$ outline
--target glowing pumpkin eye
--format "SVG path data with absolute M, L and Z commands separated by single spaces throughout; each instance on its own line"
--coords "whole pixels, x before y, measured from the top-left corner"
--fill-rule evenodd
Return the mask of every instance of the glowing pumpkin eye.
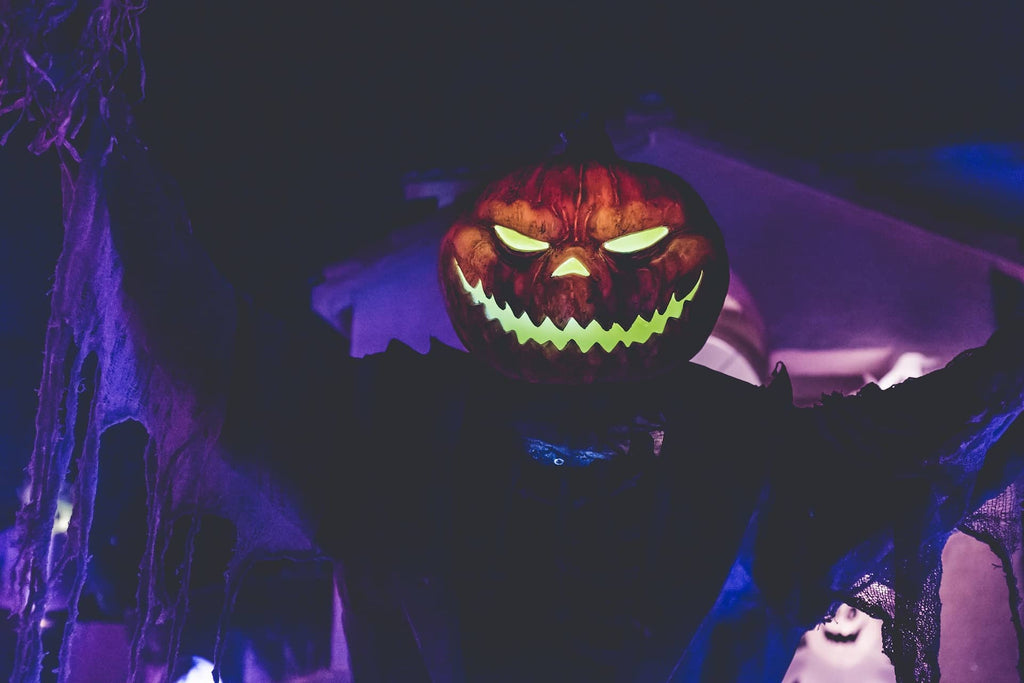
M 637 252 L 653 245 L 660 241 L 670 232 L 666 226 L 658 226 L 608 240 L 603 245 L 606 250 L 614 253 L 627 254 Z
M 538 240 L 525 235 L 509 228 L 498 225 L 494 225 L 494 230 L 499 239 L 509 248 L 515 251 L 526 253 L 531 253 L 543 251 L 549 248 L 549 243 L 544 241 Z

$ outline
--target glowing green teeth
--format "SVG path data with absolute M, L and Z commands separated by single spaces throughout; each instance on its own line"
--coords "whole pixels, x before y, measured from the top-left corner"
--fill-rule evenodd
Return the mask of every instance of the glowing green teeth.
M 595 320 L 584 326 L 571 317 L 564 328 L 559 328 L 547 317 L 538 325 L 533 323 L 525 312 L 515 315 L 507 303 L 500 304 L 491 296 L 484 292 L 481 280 L 471 286 L 458 263 L 453 262 L 464 291 L 475 305 L 483 306 L 483 311 L 487 320 L 497 320 L 504 331 L 515 334 L 518 342 L 524 345 L 528 339 L 541 344 L 552 343 L 559 351 L 563 350 L 570 340 L 574 340 L 582 352 L 587 352 L 596 344 L 608 353 L 620 343 L 627 347 L 635 343 L 644 343 L 652 336 L 663 332 L 668 320 L 680 318 L 685 303 L 693 300 L 702 282 L 702 271 L 693 287 L 681 300 L 673 294 L 664 311 L 656 311 L 649 321 L 638 314 L 627 330 L 618 323 L 614 323 L 606 330 Z

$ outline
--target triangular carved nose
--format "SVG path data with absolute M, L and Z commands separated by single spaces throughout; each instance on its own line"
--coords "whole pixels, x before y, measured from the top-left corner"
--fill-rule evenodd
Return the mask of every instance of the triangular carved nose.
M 559 265 L 552 273 L 551 277 L 560 277 L 570 275 L 589 276 L 590 272 L 581 261 L 574 257 L 570 257 Z

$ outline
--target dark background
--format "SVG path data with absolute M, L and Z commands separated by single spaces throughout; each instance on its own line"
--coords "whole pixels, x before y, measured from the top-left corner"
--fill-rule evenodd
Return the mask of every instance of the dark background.
M 303 281 L 359 244 L 375 240 L 402 218 L 399 181 L 404 171 L 488 167 L 549 150 L 560 132 L 578 116 L 615 117 L 628 108 L 661 103 L 677 113 L 681 123 L 741 146 L 829 163 L 853 152 L 965 142 L 1021 140 L 1024 134 L 1024 4 L 1007 0 L 984 2 L 724 2 L 456 3 L 258 2 L 191 0 L 156 0 L 146 10 L 143 37 L 149 89 L 140 111 L 154 149 L 181 183 L 200 235 L 236 280 L 266 299 L 305 295 Z
M 680 124 L 739 147 L 813 162 L 838 174 L 857 172 L 856 158 L 889 150 L 918 150 L 963 143 L 1022 144 L 1024 133 L 1024 3 L 1005 0 L 983 2 L 706 2 L 476 3 L 244 2 L 240 0 L 151 0 L 143 16 L 143 52 L 147 75 L 146 96 L 136 110 L 157 161 L 177 180 L 192 218 L 194 231 L 226 275 L 263 304 L 280 312 L 304 309 L 321 268 L 386 235 L 411 215 L 401 200 L 401 178 L 410 171 L 486 171 L 549 150 L 563 130 L 581 115 L 613 119 L 628 109 L 663 107 L 675 112 Z M 0 414 L 0 481 L 13 490 L 31 446 L 34 388 L 38 383 L 49 286 L 60 242 L 58 177 L 53 157 L 35 158 L 13 142 L 0 152 L 3 217 L 0 238 L 0 331 L 4 363 Z M 956 190 L 907 192 L 896 177 L 871 188 L 931 207 L 947 207 Z M 990 219 L 991 206 L 965 200 L 960 210 L 980 223 Z M 1003 230 L 1021 230 L 1011 210 L 996 221 Z

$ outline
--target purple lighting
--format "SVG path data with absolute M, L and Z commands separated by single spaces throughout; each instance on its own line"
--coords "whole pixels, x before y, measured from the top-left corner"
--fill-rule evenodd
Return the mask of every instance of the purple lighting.
M 181 118 L 178 141 L 203 141 L 203 163 L 180 156 L 147 114 L 170 105 L 161 77 L 148 99 L 140 48 L 142 2 L 16 0 L 0 11 L 0 142 L 16 140 L 51 162 L 48 222 L 62 229 L 62 247 L 41 283 L 0 274 L 0 283 L 48 297 L 49 314 L 32 343 L 32 444 L 4 445 L 0 484 L 25 477 L 14 526 L 0 531 L 0 673 L 12 683 L 164 683 L 351 680 L 570 683 L 577 681 L 928 682 L 977 670 L 991 677 L 1024 665 L 1021 503 L 1024 489 L 1024 261 L 1019 253 L 981 248 L 855 199 L 824 173 L 789 174 L 774 160 L 711 141 L 649 95 L 627 114 L 588 113 L 592 148 L 540 157 L 484 186 L 472 172 L 408 176 L 391 194 L 360 196 L 395 144 L 382 137 L 367 157 L 338 154 L 379 115 L 407 140 L 413 110 L 381 104 L 454 101 L 501 137 L 503 125 L 477 115 L 467 84 L 485 81 L 488 106 L 527 113 L 560 105 L 457 54 L 500 43 L 498 21 L 451 44 L 425 27 L 441 7 L 408 8 L 392 44 L 421 41 L 424 61 L 442 46 L 460 75 L 403 93 L 394 76 L 430 72 L 411 60 L 377 72 L 346 37 L 378 31 L 346 2 L 305 9 L 203 6 L 211 22 L 170 23 L 164 38 L 188 47 L 223 11 L 240 31 L 270 11 L 252 57 L 217 34 L 218 55 L 238 70 L 218 85 L 243 97 L 223 111 L 194 74 L 183 77 L 205 116 L 233 119 L 226 135 L 202 134 L 204 117 Z M 310 300 L 283 312 L 241 285 L 238 262 L 251 258 L 269 290 L 307 225 L 331 231 Z M 941 181 L 969 189 L 973 178 L 1016 207 L 1024 165 L 1017 152 L 983 145 L 928 152 L 945 165 Z M 586 90 L 619 80 L 647 93 L 657 77 L 626 66 L 563 68 L 561 49 L 524 53 L 535 81 L 556 76 L 559 88 Z M 336 91 L 355 109 L 362 77 L 398 91 L 350 116 L 323 98 Z M 671 31 L 641 32 L 638 9 L 622 7 L 606 37 L 634 32 L 659 47 Z M 18 331 L 17 305 L 0 307 L 0 343 Z M 19 242 L 0 234 L 0 265 L 17 266 Z M 593 42 L 592 16 L 562 18 Z M 693 322 L 697 332 L 675 348 L 659 345 Z M 224 185 L 212 181 L 229 157 L 239 170 Z M 753 13 L 738 35 L 754 40 L 761 23 Z M 435 208 L 413 220 L 400 199 Z M 734 88 L 719 71 L 703 94 Z M 703 24 L 683 22 L 692 42 L 708 31 Z M 266 125 L 272 111 L 287 111 L 286 126 Z M 557 9 L 522 26 L 558 23 Z M 0 182 L 0 201 L 24 187 Z M 254 256 L 262 239 L 280 251 Z

